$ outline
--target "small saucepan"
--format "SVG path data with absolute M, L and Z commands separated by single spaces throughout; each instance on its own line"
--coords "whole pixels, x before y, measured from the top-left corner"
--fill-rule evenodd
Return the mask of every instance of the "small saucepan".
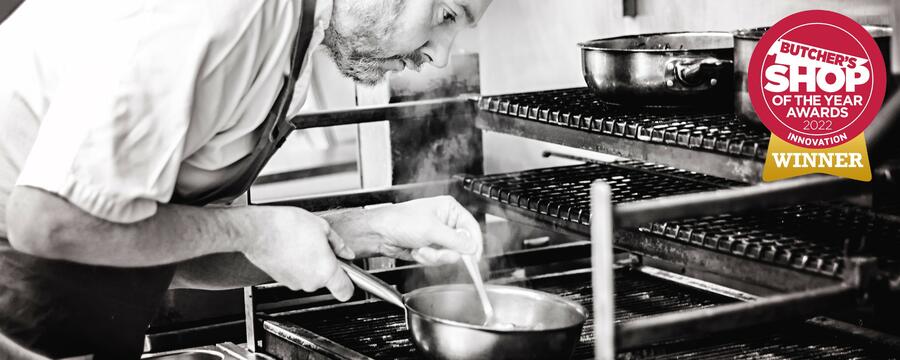
M 403 295 L 386 283 L 352 264 L 342 262 L 341 266 L 355 284 L 362 289 L 388 302 L 405 309 L 407 325 L 417 349 L 426 357 L 432 359 L 568 359 L 578 341 L 588 313 L 581 305 L 555 295 L 533 290 L 509 286 L 487 285 L 486 289 L 495 311 L 493 322 L 498 325 L 484 326 L 484 315 L 478 298 L 473 286 L 469 284 L 439 285 L 420 288 Z
M 588 86 L 602 100 L 623 105 L 653 107 L 717 107 L 730 108 L 732 103 L 733 53 L 733 36 L 727 32 L 678 32 L 624 36 L 593 40 L 581 43 L 583 75 Z

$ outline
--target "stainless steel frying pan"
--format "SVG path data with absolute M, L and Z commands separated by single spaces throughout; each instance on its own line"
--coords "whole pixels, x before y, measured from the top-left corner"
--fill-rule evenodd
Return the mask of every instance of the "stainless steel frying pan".
M 407 324 L 413 341 L 420 352 L 430 359 L 565 359 L 569 358 L 580 336 L 588 312 L 580 305 L 555 295 L 533 290 L 509 286 L 487 285 L 486 290 L 495 310 L 493 321 L 506 326 L 484 326 L 484 315 L 474 287 L 468 284 L 440 285 L 421 288 L 403 295 L 386 283 L 352 264 L 342 262 L 342 267 L 358 287 L 386 301 L 405 309 Z
M 600 39 L 580 43 L 582 55 L 582 69 L 586 83 L 603 101 L 634 106 L 669 107 L 691 107 L 700 106 L 704 108 L 719 106 L 731 107 L 732 83 L 733 37 L 728 32 L 678 32 L 634 35 Z

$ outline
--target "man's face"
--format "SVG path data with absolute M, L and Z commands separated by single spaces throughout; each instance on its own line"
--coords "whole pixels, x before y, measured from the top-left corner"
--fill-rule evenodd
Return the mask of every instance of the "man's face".
M 459 31 L 474 27 L 492 0 L 335 0 L 331 25 L 325 34 L 324 44 L 328 47 L 339 69 L 347 76 L 360 83 L 372 85 L 382 80 L 387 71 L 400 71 L 406 68 L 417 70 L 424 63 L 430 63 L 439 68 L 447 64 L 452 43 Z

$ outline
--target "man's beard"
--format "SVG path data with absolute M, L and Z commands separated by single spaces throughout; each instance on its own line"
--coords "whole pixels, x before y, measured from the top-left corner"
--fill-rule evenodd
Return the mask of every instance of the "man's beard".
M 390 35 L 392 29 L 388 28 L 363 32 L 358 30 L 349 36 L 339 33 L 333 23 L 325 32 L 323 42 L 340 71 L 346 76 L 361 84 L 374 85 L 382 81 L 386 75 L 385 62 L 402 60 L 416 68 L 425 62 L 424 56 L 417 52 L 403 55 L 385 56 L 382 49 L 377 45 L 378 41 Z

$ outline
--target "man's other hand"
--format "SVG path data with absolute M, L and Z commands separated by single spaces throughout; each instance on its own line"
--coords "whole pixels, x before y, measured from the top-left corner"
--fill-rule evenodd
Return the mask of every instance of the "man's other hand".
M 369 209 L 356 209 L 325 215 L 334 230 L 339 233 L 353 252 L 362 257 L 380 255 L 431 265 L 458 263 L 460 254 L 473 254 L 480 258 L 483 248 L 482 234 L 479 224 L 471 214 L 450 195 L 412 200 L 407 202 Z

